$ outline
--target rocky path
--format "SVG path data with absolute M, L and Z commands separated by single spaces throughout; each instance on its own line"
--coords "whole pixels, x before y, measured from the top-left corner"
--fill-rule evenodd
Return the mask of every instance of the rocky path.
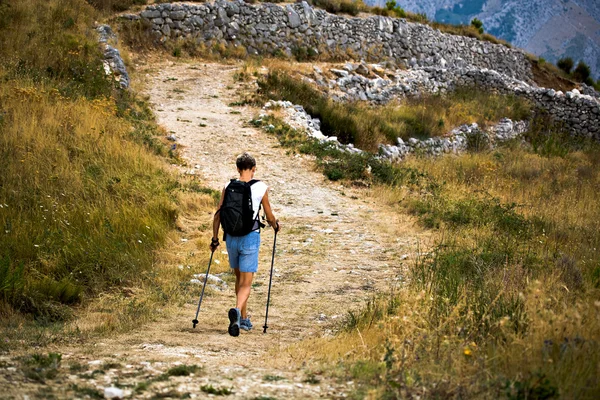
M 229 290 L 211 291 L 204 301 L 197 329 L 191 327 L 197 299 L 193 298 L 169 317 L 126 334 L 77 347 L 59 349 L 70 362 L 77 361 L 88 374 L 72 374 L 57 387 L 47 388 L 60 398 L 67 394 L 85 397 L 85 387 L 102 394 L 105 387 L 120 385 L 124 393 L 136 398 L 182 397 L 205 398 L 232 390 L 231 396 L 245 399 L 324 398 L 342 398 L 352 391 L 352 382 L 312 376 L 314 372 L 301 364 L 287 348 L 308 338 L 332 334 L 349 309 L 357 309 L 377 291 L 385 291 L 403 275 L 402 254 L 413 254 L 420 233 L 409 219 L 378 205 L 364 193 L 326 181 L 320 173 L 313 170 L 313 160 L 288 154 L 273 137 L 246 124 L 259 111 L 250 107 L 233 107 L 228 104 L 237 100 L 241 83 L 234 81 L 235 65 L 161 62 L 146 66 L 146 90 L 160 124 L 176 136 L 188 165 L 180 171 L 200 176 L 205 185 L 220 191 L 225 182 L 236 175 L 235 156 L 246 150 L 258 159 L 257 177 L 270 185 L 270 195 L 276 216 L 282 221 L 283 230 L 279 236 L 268 335 L 262 333 L 273 234 L 270 229 L 263 232 L 259 268 L 249 306 L 255 329 L 234 339 L 227 334 L 227 310 L 235 303 L 231 278 L 223 277 L 229 284 Z M 211 215 L 182 221 L 181 238 L 198 239 L 198 223 L 210 223 Z M 156 378 L 171 368 L 180 364 L 197 365 L 203 369 L 193 375 Z M 203 238 L 199 241 L 190 240 L 182 251 L 202 253 L 208 242 Z M 19 382 L 11 390 L 12 394 L 42 390 L 35 383 Z M 224 265 L 226 258 L 221 249 L 217 251 Z

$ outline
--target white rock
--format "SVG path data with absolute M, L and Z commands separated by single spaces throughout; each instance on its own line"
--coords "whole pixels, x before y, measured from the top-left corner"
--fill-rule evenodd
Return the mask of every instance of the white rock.
M 107 399 L 120 399 L 124 397 L 125 396 L 125 392 L 123 390 L 113 386 L 114 387 L 106 387 L 104 390 L 104 397 Z

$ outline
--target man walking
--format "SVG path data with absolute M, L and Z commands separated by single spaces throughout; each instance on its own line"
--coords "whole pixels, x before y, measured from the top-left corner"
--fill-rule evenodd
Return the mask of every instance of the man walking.
M 236 163 L 239 174 L 239 179 L 233 179 L 224 187 L 219 204 L 219 208 L 214 217 L 213 224 L 213 235 L 210 247 L 211 251 L 215 251 L 219 245 L 219 227 L 223 225 L 224 235 L 230 265 L 236 276 L 235 290 L 236 294 L 236 307 L 229 310 L 228 315 L 230 323 L 228 331 L 231 336 L 239 336 L 240 328 L 248 331 L 253 328 L 247 313 L 247 302 L 250 294 L 252 281 L 258 267 L 258 258 L 260 242 L 260 228 L 265 226 L 259 220 L 260 208 L 264 208 L 268 223 L 278 232 L 280 228 L 278 221 L 273 214 L 268 197 L 268 186 L 263 182 L 253 179 L 256 171 L 256 161 L 250 154 L 244 153 L 237 158 Z

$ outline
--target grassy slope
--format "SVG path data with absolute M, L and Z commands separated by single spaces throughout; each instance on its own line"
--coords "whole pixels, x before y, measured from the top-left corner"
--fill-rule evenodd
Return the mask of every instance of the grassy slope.
M 15 338 L 19 335 L 23 312 L 41 322 L 63 320 L 73 314 L 70 306 L 103 291 L 103 302 L 112 288 L 133 287 L 150 290 L 148 296 L 125 301 L 120 296 L 111 304 L 102 304 L 118 319 L 111 322 L 113 328 L 122 326 L 135 315 L 145 316 L 144 309 L 152 306 L 152 301 L 166 302 L 171 287 L 155 272 L 156 253 L 173 227 L 182 202 L 201 209 L 211 207 L 213 200 L 209 195 L 199 194 L 193 199 L 181 191 L 192 188 L 179 182 L 167 171 L 164 157 L 169 152 L 157 137 L 161 134 L 147 105 L 134 94 L 117 90 L 113 81 L 103 72 L 102 57 L 93 26 L 98 13 L 83 0 L 17 0 L 0 3 L 0 182 L 0 315 Z M 151 290 L 157 293 L 151 300 Z
M 372 194 L 402 212 L 412 212 L 423 226 L 439 231 L 438 245 L 409 265 L 406 287 L 376 298 L 361 312 L 349 315 L 341 338 L 318 340 L 301 345 L 299 353 L 309 352 L 308 358 L 337 363 L 339 376 L 360 382 L 356 397 L 394 398 L 418 395 L 427 398 L 481 397 L 486 398 L 596 398 L 600 392 L 597 366 L 600 359 L 600 302 L 600 259 L 597 250 L 600 246 L 600 206 L 596 194 L 600 188 L 598 144 L 575 142 L 539 116 L 528 133 L 529 146 L 512 143 L 500 149 L 438 158 L 411 157 L 405 163 L 392 166 L 367 155 L 349 155 L 305 139 L 276 118 L 261 122 L 286 145 L 300 152 L 317 155 L 321 168 L 330 179 L 363 180 L 376 184 Z M 353 127 L 353 141 L 367 143 L 373 132 L 367 128 L 387 119 L 388 109 L 358 107 L 349 115 L 361 113 L 361 124 L 352 125 L 338 116 L 340 109 L 335 103 L 304 103 L 306 107 L 316 106 L 325 125 L 344 132 Z M 307 91 L 298 83 L 271 85 L 269 76 L 262 83 L 262 93 L 301 101 Z M 487 102 L 467 102 L 461 103 L 467 116 L 486 112 Z M 432 112 L 443 115 L 458 103 L 437 100 L 432 105 Z M 427 119 L 418 119 L 414 133 L 427 129 Z M 413 109 L 411 103 L 399 105 L 400 112 Z M 508 111 L 518 112 L 508 104 Z M 395 136 L 403 130 L 396 127 Z
M 406 140 L 411 137 L 425 138 L 442 135 L 462 124 L 476 122 L 481 126 L 496 122 L 503 117 L 519 120 L 527 118 L 530 114 L 530 106 L 524 100 L 511 96 L 495 95 L 481 90 L 465 89 L 453 92 L 445 96 L 432 95 L 414 99 L 409 99 L 400 104 L 372 107 L 362 102 L 347 104 L 336 103 L 307 83 L 299 81 L 286 72 L 274 71 L 259 82 L 261 94 L 266 97 L 281 100 L 287 100 L 303 106 L 309 114 L 322 120 L 322 131 L 329 136 L 337 136 L 342 143 L 355 143 L 359 148 L 376 151 L 379 143 L 395 143 L 398 136 Z

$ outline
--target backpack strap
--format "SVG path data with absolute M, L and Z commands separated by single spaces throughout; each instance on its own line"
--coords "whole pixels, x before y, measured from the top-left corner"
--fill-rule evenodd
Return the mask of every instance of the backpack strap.
M 222 207 L 218 209 L 215 213 L 215 215 L 219 213 L 220 213 Z M 237 180 L 238 179 L 233 178 L 235 179 L 231 179 L 230 182 L 231 183 Z M 225 196 L 227 192 L 225 188 L 225 192 L 223 196 Z
M 260 212 L 262 208 L 262 204 L 260 202 L 257 215 L 254 221 L 257 223 L 258 223 L 259 228 L 257 229 L 263 229 L 267 226 L 265 224 L 260 221 Z M 251 186 L 255 184 L 256 183 L 260 182 L 260 180 L 253 179 L 247 183 Z

